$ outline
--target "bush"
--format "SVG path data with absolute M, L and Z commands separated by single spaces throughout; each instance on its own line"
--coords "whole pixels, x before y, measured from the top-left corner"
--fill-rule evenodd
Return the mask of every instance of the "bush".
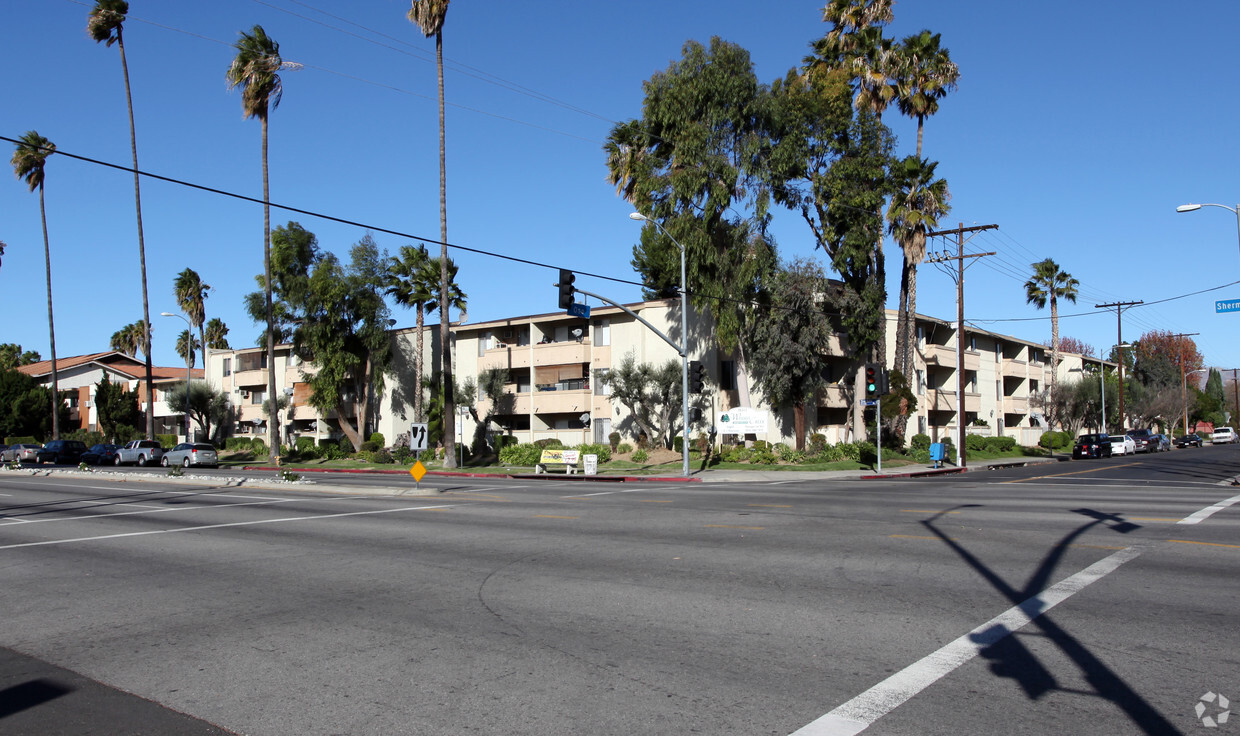
M 1014 450 L 1016 446 L 1016 441 L 1014 437 L 993 437 L 987 438 L 986 447 L 986 451 L 997 452 L 1008 452 Z
M 966 448 L 971 451 L 981 451 L 986 449 L 988 437 L 970 434 L 966 435 L 965 444 Z
M 649 458 L 647 451 L 643 448 L 640 448 L 634 452 L 631 457 L 632 461 L 638 463 L 645 463 Z
M 369 441 L 375 444 L 379 448 L 384 448 L 386 445 L 386 440 L 384 435 L 379 432 L 374 432 L 368 437 Z
M 856 461 L 860 459 L 861 454 L 861 450 L 858 443 L 841 443 L 835 446 L 841 452 L 841 459 L 853 460 Z
M 673 438 L 673 450 L 678 454 L 683 452 L 683 436 L 677 436 Z
M 372 462 L 379 464 L 392 464 L 396 462 L 391 452 L 389 452 L 386 448 L 382 448 L 372 453 L 371 463 Z
M 613 452 L 616 452 L 622 435 L 617 431 L 613 431 L 608 436 L 608 442 Z
M 1049 450 L 1070 448 L 1075 438 L 1071 434 L 1067 432 L 1047 431 L 1042 434 L 1039 440 L 1039 446 Z
M 155 439 L 160 442 L 164 450 L 170 449 L 177 444 L 177 436 L 174 434 L 157 434 Z
M 315 441 L 313 437 L 303 437 L 296 438 L 295 446 L 296 452 L 300 455 L 313 456 L 317 456 Z
M 499 435 L 497 438 L 497 447 L 501 449 L 505 447 L 515 445 L 519 443 L 519 438 L 513 435 Z
M 865 464 L 874 464 L 877 460 L 877 453 L 875 444 L 864 440 L 864 442 L 853 443 L 857 453 L 856 461 Z
M 405 445 L 399 445 L 391 452 L 395 463 L 402 465 L 411 465 L 414 458 L 414 452 Z
M 80 440 L 88 447 L 105 442 L 104 435 L 98 431 L 82 429 L 79 428 L 70 433 L 62 435 L 62 439 L 67 439 Z
M 545 439 L 537 440 L 532 444 L 540 449 L 557 449 L 565 447 L 559 439 L 553 438 Z
M 748 462 L 751 454 L 750 449 L 742 445 L 734 445 L 723 450 L 720 457 L 722 462 L 737 463 Z
M 597 459 L 600 464 L 611 461 L 611 447 L 606 444 L 584 443 L 575 447 L 582 455 L 591 454 L 597 455 Z
M 633 452 L 634 449 L 632 445 L 628 443 L 621 443 L 615 448 L 616 454 L 625 454 Z
M 245 437 L 230 437 L 225 442 L 225 450 L 233 452 L 243 452 L 252 450 L 252 443 L 251 438 Z
M 382 448 L 382 445 L 376 443 L 370 440 L 362 442 L 360 449 L 361 452 L 367 452 L 372 453 Z
M 537 464 L 540 458 L 542 449 L 537 443 L 529 444 L 519 444 L 509 445 L 502 448 L 499 455 L 500 463 L 504 465 L 531 467 Z
M 268 452 L 266 442 L 259 438 L 253 438 L 251 441 L 251 451 L 258 455 L 266 454 Z
M 928 454 L 929 445 L 933 442 L 927 434 L 919 433 L 912 437 L 909 443 L 909 448 L 912 450 L 926 450 Z

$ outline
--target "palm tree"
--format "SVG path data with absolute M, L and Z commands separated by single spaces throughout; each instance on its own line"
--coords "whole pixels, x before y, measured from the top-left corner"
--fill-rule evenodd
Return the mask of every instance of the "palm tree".
M 121 352 L 132 357 L 145 349 L 144 345 L 146 333 L 142 322 L 134 322 L 123 327 L 112 335 L 109 348 L 114 351 Z
M 446 147 L 442 31 L 450 0 L 412 0 L 408 18 L 423 32 L 425 37 L 435 36 L 438 86 L 440 193 L 441 236 L 439 305 L 440 315 L 440 340 L 442 361 L 441 376 L 444 386 L 443 394 L 445 398 L 444 429 L 444 468 L 455 468 L 455 422 L 453 378 L 451 358 L 449 328 L 449 286 L 447 239 L 446 191 Z
M 188 368 L 192 368 L 196 366 L 195 353 L 200 347 L 198 340 L 194 337 L 189 329 L 180 331 L 176 344 L 176 349 L 177 353 L 186 363 Z
M 950 58 L 948 50 L 940 47 L 940 34 L 931 34 L 927 29 L 905 38 L 898 51 L 897 96 L 897 105 L 902 113 L 917 120 L 918 126 L 916 156 L 920 159 L 922 152 L 923 132 L 925 119 L 938 111 L 939 101 L 956 88 L 959 77 L 959 68 Z
M 44 191 L 44 171 L 47 158 L 55 152 L 55 145 L 32 129 L 24 134 L 17 145 L 11 160 L 17 178 L 24 179 L 31 192 L 38 190 L 45 249 L 45 263 L 51 362 L 52 418 L 52 429 L 53 439 L 59 439 L 58 401 L 58 381 L 53 312 L 50 249 L 46 218 Z
M 419 422 L 425 421 L 423 410 L 422 358 L 424 349 L 424 315 L 439 307 L 438 294 L 442 270 L 439 259 L 430 259 L 424 246 L 402 246 L 400 258 L 392 258 L 389 268 L 387 293 L 393 296 L 397 304 L 415 309 L 417 337 L 416 341 L 414 415 Z M 450 306 L 463 311 L 466 307 L 466 297 L 455 280 L 458 268 L 449 258 L 448 267 L 449 277 L 448 286 Z
M 226 336 L 229 331 L 226 325 L 218 318 L 213 318 L 206 323 L 204 338 L 208 349 L 213 350 L 229 350 L 231 349 Z
M 895 191 L 887 215 L 889 232 L 901 247 L 904 254 L 898 312 L 895 354 L 895 366 L 907 378 L 911 373 L 916 316 L 916 270 L 925 258 L 927 233 L 936 229 L 939 218 L 950 212 L 950 193 L 945 179 L 935 179 L 937 163 L 908 156 L 893 169 Z
M 104 43 L 109 47 L 114 43 L 118 46 L 124 81 L 129 121 L 133 167 L 143 309 L 143 340 L 142 351 L 145 357 L 145 389 L 147 406 L 153 406 L 154 400 L 152 373 L 151 344 L 148 292 L 141 204 L 136 137 L 131 89 L 123 36 L 123 26 L 128 10 L 127 0 L 96 0 L 95 6 L 89 14 L 87 31 L 93 40 Z M 153 411 L 146 413 L 146 431 L 148 439 L 153 439 L 155 431 Z
M 176 278 L 174 284 L 174 292 L 180 308 L 188 317 L 192 325 L 200 330 L 198 344 L 203 347 L 204 368 L 206 365 L 206 355 L 205 350 L 208 345 L 205 334 L 205 301 L 208 292 L 212 287 L 204 283 L 196 272 L 189 268 L 185 268 Z
M 272 310 L 272 281 L 270 235 L 270 207 L 268 165 L 268 119 L 270 110 L 278 107 L 282 92 L 282 84 L 278 72 L 283 64 L 277 43 L 267 35 L 261 25 L 255 25 L 250 33 L 240 32 L 240 38 L 235 45 L 237 54 L 227 72 L 227 79 L 231 88 L 241 87 L 243 111 L 245 118 L 258 118 L 261 124 L 264 215 L 264 290 L 266 321 L 266 342 L 268 366 L 268 396 L 276 396 L 275 373 L 275 334 Z M 276 422 L 268 422 L 268 444 L 278 465 L 278 428 Z
M 1057 302 L 1061 297 L 1075 304 L 1078 293 L 1079 281 L 1063 271 L 1051 258 L 1031 265 L 1034 270 L 1032 277 L 1025 284 L 1027 303 L 1035 305 L 1040 310 L 1050 303 L 1052 333 L 1051 346 L 1052 350 L 1051 395 L 1053 399 L 1057 394 L 1057 375 L 1059 359 L 1058 310 Z

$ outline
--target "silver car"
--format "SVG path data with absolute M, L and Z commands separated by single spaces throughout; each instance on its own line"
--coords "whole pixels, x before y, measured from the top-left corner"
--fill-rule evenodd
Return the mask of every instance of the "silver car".
M 161 464 L 165 467 L 179 465 L 183 467 L 197 466 L 210 467 L 218 467 L 218 457 L 215 447 L 208 443 L 180 443 L 170 450 L 163 453 Z
M 135 464 L 139 466 L 144 466 L 157 463 L 163 452 L 160 442 L 153 440 L 134 440 L 117 450 L 114 459 L 114 464 L 118 466 L 126 464 Z
M 28 462 L 35 463 L 37 460 L 37 452 L 42 446 L 37 444 L 23 443 L 19 443 L 10 446 L 0 454 L 0 461 L 7 462 Z

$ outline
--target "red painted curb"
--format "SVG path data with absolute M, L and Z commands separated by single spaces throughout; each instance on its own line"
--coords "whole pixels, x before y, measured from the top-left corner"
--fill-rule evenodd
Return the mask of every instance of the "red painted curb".
M 276 471 L 287 470 L 291 472 L 323 473 L 362 474 L 401 475 L 409 475 L 409 470 L 362 469 L 324 468 L 316 469 L 294 468 L 267 466 L 242 466 L 242 470 Z M 427 471 L 426 475 L 457 477 L 508 478 L 515 477 L 509 474 L 485 473 L 475 473 L 440 471 Z

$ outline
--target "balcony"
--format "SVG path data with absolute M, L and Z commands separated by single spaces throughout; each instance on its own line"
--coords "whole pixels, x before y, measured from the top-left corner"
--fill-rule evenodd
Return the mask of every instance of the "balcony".
M 266 369 L 258 369 L 254 370 L 238 371 L 233 374 L 234 385 L 241 387 L 254 387 L 261 388 L 266 386 L 268 381 L 268 373 Z
M 590 341 L 587 337 L 581 341 L 567 341 L 528 345 L 504 345 L 486 350 L 478 363 L 479 370 L 528 368 L 532 366 L 558 365 L 588 362 Z
M 532 413 L 537 414 L 558 414 L 592 412 L 595 404 L 595 398 L 589 389 L 580 389 L 576 390 L 538 391 L 531 394 L 524 394 L 516 396 L 515 413 L 524 414 Z
M 949 389 L 928 389 L 924 398 L 924 408 L 929 411 L 957 412 L 957 399 L 954 391 Z M 965 411 L 979 411 L 981 403 L 980 394 L 966 391 L 965 396 Z
M 1028 364 L 1025 360 L 1004 357 L 1002 361 L 1002 370 L 1005 375 L 1025 376 Z
M 1023 415 L 1029 413 L 1029 400 L 1027 397 L 1005 396 L 1002 402 L 1003 412 L 1009 414 L 1018 414 Z

